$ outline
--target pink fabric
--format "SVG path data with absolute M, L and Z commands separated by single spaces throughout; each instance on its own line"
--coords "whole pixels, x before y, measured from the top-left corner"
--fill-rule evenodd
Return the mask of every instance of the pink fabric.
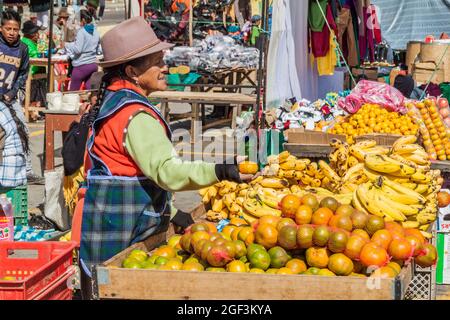
M 384 83 L 373 81 L 361 80 L 346 98 L 339 98 L 338 102 L 338 106 L 342 109 L 352 114 L 357 112 L 363 104 L 368 103 L 377 104 L 382 106 L 388 110 L 403 113 L 408 112 L 404 105 L 404 98 L 400 91 Z

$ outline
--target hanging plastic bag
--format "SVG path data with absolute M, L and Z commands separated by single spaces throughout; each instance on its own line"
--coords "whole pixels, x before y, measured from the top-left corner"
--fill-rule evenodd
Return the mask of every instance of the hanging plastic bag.
M 62 189 L 63 187 L 63 168 L 59 168 L 57 169 L 44 172 L 45 182 L 45 199 L 44 214 L 46 218 L 47 218 L 56 224 L 60 230 L 64 231 L 70 229 L 69 217 L 68 212 L 65 206 L 65 201 Z
M 385 108 L 389 111 L 393 111 L 405 114 L 407 110 L 404 105 L 404 96 L 395 88 L 384 83 L 366 80 L 361 80 L 346 98 L 339 98 L 338 103 L 339 107 L 352 114 L 357 112 L 364 103 L 377 104 Z

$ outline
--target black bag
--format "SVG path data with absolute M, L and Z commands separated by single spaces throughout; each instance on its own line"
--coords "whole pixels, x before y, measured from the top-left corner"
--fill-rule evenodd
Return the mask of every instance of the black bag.
M 67 177 L 73 174 L 84 164 L 84 158 L 87 140 L 89 132 L 89 128 L 87 120 L 87 117 L 83 117 L 80 123 L 74 121 L 71 125 L 69 130 L 67 133 L 63 143 L 62 152 L 61 150 L 63 161 L 64 173 Z
M 73 70 L 72 59 L 70 58 L 68 58 L 68 62 L 67 77 L 70 78 Z

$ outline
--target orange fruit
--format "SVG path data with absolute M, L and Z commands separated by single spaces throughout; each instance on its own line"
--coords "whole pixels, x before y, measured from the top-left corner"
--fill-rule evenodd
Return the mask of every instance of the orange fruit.
M 277 244 L 278 232 L 275 225 L 275 227 L 269 224 L 263 223 L 258 226 L 255 233 L 255 242 L 262 245 L 267 249 L 274 247 Z
M 273 226 L 275 228 L 277 227 L 278 223 L 279 222 L 281 218 L 279 217 L 268 215 L 264 216 L 259 219 L 259 225 L 266 224 Z
M 333 215 L 333 212 L 328 208 L 319 208 L 314 212 L 312 216 L 311 223 L 317 225 L 328 225 L 329 222 Z
M 301 204 L 301 202 L 300 198 L 293 194 L 289 194 L 285 196 L 281 199 L 280 205 L 283 217 L 294 218 L 295 218 L 296 213 Z
M 295 222 L 299 225 L 305 224 L 309 224 L 311 222 L 313 211 L 310 206 L 304 205 L 300 205 L 302 206 L 299 206 L 295 215 Z
M 372 236 L 371 241 L 377 244 L 387 250 L 392 240 L 392 236 L 390 232 L 389 231 L 385 229 L 383 229 L 376 231 Z
M 258 172 L 259 168 L 257 163 L 249 161 L 245 161 L 240 163 L 239 162 L 238 168 L 239 166 L 239 172 L 243 174 L 255 174 Z

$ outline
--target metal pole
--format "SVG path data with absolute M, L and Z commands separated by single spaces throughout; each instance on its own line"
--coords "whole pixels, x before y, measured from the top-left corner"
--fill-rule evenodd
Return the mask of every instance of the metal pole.
M 258 151 L 260 147 L 260 134 L 262 134 L 261 130 L 264 124 L 260 119 L 261 107 L 260 102 L 261 104 L 261 91 L 263 79 L 263 74 L 262 70 L 263 66 L 263 56 L 265 39 L 265 35 L 264 30 L 260 34 L 260 41 L 258 41 L 259 45 L 259 60 L 257 72 L 257 86 L 256 109 L 255 111 L 256 115 L 255 119 L 256 135 L 257 139 L 256 143 L 257 149 Z M 262 28 L 265 24 L 266 15 L 264 9 L 266 6 L 266 0 L 263 0 L 262 5 L 262 17 L 261 24 Z M 262 121 L 262 115 L 261 118 Z M 259 163 L 259 158 L 258 161 Z
M 54 0 L 50 0 L 50 11 L 49 16 L 50 14 L 49 21 L 49 36 L 48 51 L 47 72 L 47 90 L 51 89 L 50 88 L 51 83 L 51 77 L 50 73 L 51 69 L 52 47 L 53 43 L 52 39 L 53 37 L 53 24 L 54 4 Z
M 193 5 L 192 1 L 194 0 L 190 0 L 189 3 L 189 44 L 192 48 L 193 44 Z
M 128 18 L 126 19 L 130 19 L 131 17 L 131 9 L 132 1 L 130 0 L 128 0 L 128 16 L 127 14 Z

